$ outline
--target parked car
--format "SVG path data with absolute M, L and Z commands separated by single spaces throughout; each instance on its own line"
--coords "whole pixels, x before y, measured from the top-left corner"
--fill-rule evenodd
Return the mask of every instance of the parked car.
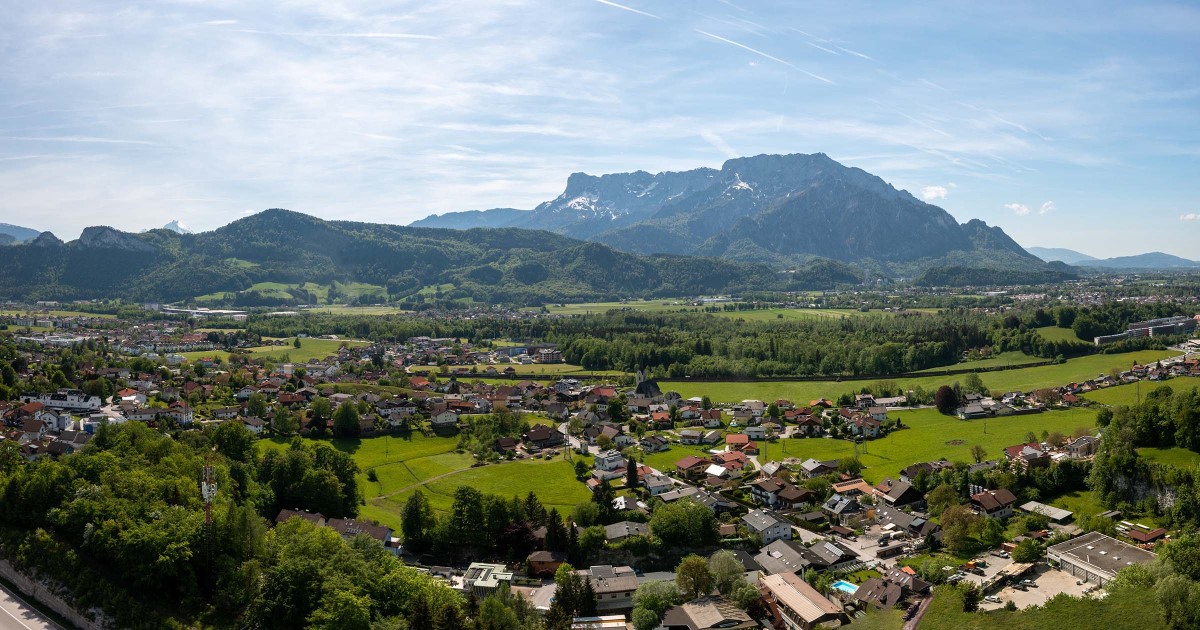
M 1037 585 L 1035 582 L 1029 579 L 1023 579 L 1020 583 L 1023 585 L 1030 587 L 1036 587 Z
M 1001 603 L 1002 600 L 997 596 L 993 595 L 985 596 L 984 600 L 991 603 Z

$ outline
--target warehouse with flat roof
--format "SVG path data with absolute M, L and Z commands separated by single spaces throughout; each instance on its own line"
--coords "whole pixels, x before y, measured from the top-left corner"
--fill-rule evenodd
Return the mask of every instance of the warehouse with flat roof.
M 1058 563 L 1059 569 L 1087 582 L 1103 586 L 1113 579 L 1119 570 L 1131 565 L 1148 563 L 1156 558 L 1156 554 L 1131 545 L 1097 532 L 1092 532 L 1047 548 L 1047 559 Z

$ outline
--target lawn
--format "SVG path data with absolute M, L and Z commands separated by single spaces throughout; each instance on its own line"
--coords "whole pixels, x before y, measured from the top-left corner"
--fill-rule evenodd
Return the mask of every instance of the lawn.
M 1102 628 L 1113 630 L 1160 628 L 1166 627 L 1160 609 L 1154 598 L 1134 589 L 1123 589 L 1103 599 L 1061 597 L 1053 599 L 1044 606 L 1015 611 L 1000 610 L 983 613 L 963 613 L 961 599 L 953 589 L 944 586 L 935 588 L 934 599 L 918 627 L 921 630 L 981 630 L 996 628 L 1011 630 L 1042 630 L 1048 628 L 1067 630 Z
M 704 458 L 708 456 L 707 450 L 722 447 L 707 445 L 694 446 L 688 445 L 671 444 L 668 450 L 659 452 L 646 454 L 643 459 L 643 463 L 664 473 L 673 470 L 675 463 L 690 455 Z
M 874 484 L 886 477 L 897 478 L 900 470 L 914 463 L 936 460 L 943 457 L 952 461 L 973 462 L 970 452 L 971 445 L 978 444 L 985 448 L 986 458 L 992 459 L 1001 456 L 1002 448 L 1023 442 L 1027 432 L 1033 431 L 1040 436 L 1043 431 L 1071 434 L 1078 426 L 1094 427 L 1096 412 L 1092 410 L 1075 409 L 1020 416 L 1013 416 L 987 419 L 985 434 L 983 420 L 962 421 L 952 416 L 944 416 L 933 408 L 889 413 L 889 417 L 901 419 L 907 428 L 859 445 L 859 458 L 865 467 L 863 477 Z M 793 457 L 801 459 L 814 458 L 821 460 L 853 457 L 855 450 L 853 442 L 824 438 L 788 438 L 769 445 L 767 460 Z
M 707 395 L 716 402 L 735 402 L 747 399 L 769 401 L 782 398 L 801 404 L 821 397 L 836 399 L 840 394 L 854 392 L 879 380 L 886 380 L 906 389 L 919 385 L 929 391 L 961 380 L 963 376 L 927 376 L 923 377 L 894 378 L 882 377 L 877 379 L 855 380 L 720 382 L 703 382 L 683 380 L 660 381 L 661 389 L 678 391 L 684 398 Z M 1027 391 L 1085 380 L 1107 372 L 1116 367 L 1124 368 L 1135 362 L 1142 363 L 1151 362 L 1174 355 L 1171 351 L 1146 350 L 1130 353 L 1103 355 L 1091 355 L 1073 359 L 1061 364 L 1023 368 L 980 374 L 984 384 L 993 390 L 1008 391 L 1018 390 Z
M 1131 406 L 1138 402 L 1139 395 L 1143 397 L 1150 392 L 1161 386 L 1168 386 L 1177 391 L 1187 390 L 1200 386 L 1200 377 L 1185 376 L 1172 378 L 1160 383 L 1150 382 L 1143 382 L 1121 385 L 1098 390 L 1084 394 L 1086 399 L 1102 404 L 1113 406 L 1118 406 L 1122 405 Z
M 1060 328 L 1055 326 L 1042 327 L 1037 329 L 1038 334 L 1045 339 L 1051 341 L 1059 341 L 1082 342 L 1086 341 L 1078 338 L 1073 330 L 1069 328 Z
M 1183 469 L 1195 469 L 1200 466 L 1200 453 L 1180 447 L 1164 448 L 1144 447 L 1136 450 L 1140 457 L 1153 461 Z

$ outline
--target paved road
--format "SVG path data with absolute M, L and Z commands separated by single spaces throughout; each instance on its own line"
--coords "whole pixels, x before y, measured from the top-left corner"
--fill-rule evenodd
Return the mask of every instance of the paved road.
M 60 626 L 44 616 L 7 588 L 0 584 L 0 630 L 63 630 Z

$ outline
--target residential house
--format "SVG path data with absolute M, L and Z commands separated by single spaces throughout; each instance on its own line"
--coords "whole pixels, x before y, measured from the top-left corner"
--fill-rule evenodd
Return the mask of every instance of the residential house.
M 792 524 L 784 516 L 770 509 L 753 509 L 741 518 L 743 522 L 751 532 L 760 536 L 765 544 L 778 540 L 791 540 L 792 532 Z
M 901 482 L 909 483 L 913 483 L 919 474 L 923 471 L 929 474 L 952 468 L 953 464 L 949 460 L 942 459 L 937 461 L 925 462 L 913 464 L 902 469 L 900 475 Z
M 790 630 L 811 630 L 819 625 L 835 627 L 849 623 L 849 618 L 839 605 L 828 599 L 798 576 L 793 573 L 780 573 L 782 574 L 760 576 L 758 584 L 773 618 L 775 627 Z
M 806 478 L 811 478 L 836 472 L 841 460 L 831 460 L 823 461 L 810 458 L 801 463 L 800 467 L 802 476 Z
M 685 429 L 680 432 L 680 443 L 686 445 L 695 445 L 700 444 L 703 434 L 700 430 L 694 429 Z
M 866 514 L 862 505 L 855 499 L 835 493 L 829 497 L 820 509 L 826 514 L 830 521 L 843 526 L 848 526 L 862 520 Z
M 624 468 L 626 463 L 626 459 L 619 451 L 613 450 L 608 450 L 600 453 L 595 456 L 594 463 L 594 469 L 605 471 L 614 471 L 620 468 Z
M 523 441 L 527 444 L 531 444 L 538 448 L 548 448 L 560 446 L 566 442 L 566 438 L 564 434 L 556 429 L 545 425 L 534 425 L 523 437 Z
M 650 496 L 658 496 L 670 491 L 674 488 L 673 482 L 666 476 L 655 474 L 648 474 L 643 477 L 642 483 Z
M 527 558 L 527 563 L 530 569 L 531 574 L 545 578 L 553 577 L 559 566 L 566 562 L 568 556 L 563 552 L 558 552 L 543 550 L 539 550 L 531 553 Z
M 597 599 L 596 609 L 599 614 L 612 613 L 625 613 L 631 611 L 633 607 L 632 597 L 638 586 L 638 581 L 633 569 L 627 566 L 593 565 L 590 569 L 576 571 L 577 574 L 590 580 Z
M 250 433 L 257 435 L 261 435 L 265 427 L 265 423 L 261 418 L 253 416 L 250 416 L 242 418 L 242 423 Z
M 970 496 L 970 502 L 980 514 L 993 518 L 1002 519 L 1012 517 L 1017 498 L 1012 492 L 1004 488 L 994 490 L 986 490 Z
M 606 540 L 610 543 L 618 542 L 634 536 L 643 536 L 648 535 L 649 531 L 648 527 L 645 523 L 641 523 L 630 521 L 623 521 L 605 526 Z
M 885 478 L 875 489 L 875 494 L 881 499 L 882 503 L 896 507 L 901 507 L 920 503 L 924 500 L 923 495 L 910 484 L 904 481 Z
M 675 467 L 680 474 L 688 478 L 694 478 L 700 476 L 710 463 L 709 460 L 704 459 L 694 456 L 688 456 L 675 463 Z
M 462 590 L 481 599 L 485 598 L 503 588 L 506 589 L 512 582 L 514 574 L 504 564 L 497 564 L 476 562 L 470 564 L 468 570 L 464 573 L 462 583 Z
M 731 601 L 722 597 L 703 597 L 665 610 L 660 627 L 666 630 L 713 630 L 717 629 L 738 630 L 758 628 L 758 624 L 744 611 Z
M 1067 451 L 1071 459 L 1085 459 L 1096 454 L 1099 444 L 1099 437 L 1092 435 L 1087 435 L 1077 438 L 1066 446 Z
M 667 439 L 661 436 L 644 436 L 638 443 L 643 452 L 650 453 L 665 451 L 669 449 L 669 443 Z
M 1050 462 L 1050 454 L 1044 451 L 1039 443 L 1035 442 L 1031 442 L 1027 444 L 1021 444 L 1005 448 L 1005 456 L 1008 461 L 1016 461 L 1021 467 L 1029 468 L 1048 467 Z

